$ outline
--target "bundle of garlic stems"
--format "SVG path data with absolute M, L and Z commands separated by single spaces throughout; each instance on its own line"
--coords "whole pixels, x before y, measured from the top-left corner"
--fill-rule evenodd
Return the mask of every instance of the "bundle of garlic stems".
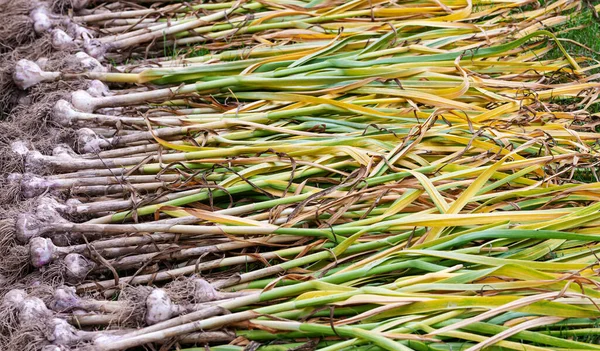
M 47 58 L 29 57 L 14 61 L 26 37 L 6 37 L 15 89 L 25 96 L 7 123 L 17 123 L 44 93 L 55 98 L 43 100 L 47 133 L 60 130 L 69 137 L 49 150 L 32 140 L 9 140 L 11 164 L 22 161 L 18 172 L 6 174 L 4 190 L 22 203 L 2 204 L 5 214 L 0 222 L 1 348 L 9 350 L 125 350 L 138 348 L 234 351 L 251 350 L 597 350 L 600 295 L 596 268 L 600 237 L 600 182 L 595 171 L 598 161 L 594 109 L 600 88 L 594 62 L 570 55 L 558 33 L 584 7 L 580 1 L 470 1 L 271 1 L 188 2 L 124 1 L 38 2 L 12 14 L 38 36 L 49 36 L 56 53 Z

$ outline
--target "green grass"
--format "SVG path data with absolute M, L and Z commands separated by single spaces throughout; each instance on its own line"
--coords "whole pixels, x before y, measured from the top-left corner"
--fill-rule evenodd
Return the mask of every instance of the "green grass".
M 558 37 L 562 39 L 562 44 L 571 56 L 578 59 L 585 59 L 585 62 L 580 64 L 583 68 L 600 63 L 600 40 L 598 40 L 600 33 L 600 23 L 594 20 L 591 11 L 586 8 L 582 11 L 573 14 L 565 25 L 555 31 Z M 563 56 L 558 48 L 555 48 L 545 57 L 551 59 Z M 563 105 L 570 105 L 576 103 L 578 99 L 568 99 L 559 101 L 552 101 Z M 600 104 L 595 104 L 590 107 L 589 111 L 592 115 L 600 112 Z M 592 74 L 600 73 L 600 69 L 595 69 L 587 73 Z M 572 41 L 580 43 L 588 47 L 589 49 L 573 43 Z
M 588 47 L 588 49 L 568 41 L 562 41 L 562 43 L 569 54 L 576 58 L 585 58 L 587 62 L 581 66 L 587 66 L 600 63 L 600 40 L 597 39 L 600 37 L 600 24 L 594 19 L 590 10 L 587 8 L 580 12 L 574 13 L 567 23 L 556 32 L 561 39 L 568 39 L 582 44 Z M 576 173 L 575 178 L 585 182 L 596 181 L 590 170 L 582 170 Z M 556 47 L 548 54 L 547 58 L 557 58 L 563 55 Z M 578 99 L 564 99 L 559 101 L 558 100 L 552 101 L 564 105 L 568 105 L 576 103 Z M 598 114 L 600 111 L 600 104 L 593 104 L 588 111 L 592 114 Z M 600 73 L 600 69 L 595 69 L 590 72 L 590 74 Z
M 566 50 L 574 57 L 583 57 L 588 58 L 590 63 L 600 63 L 600 40 L 597 39 L 600 35 L 600 23 L 594 20 L 590 10 L 584 9 L 583 11 L 572 14 L 567 23 L 562 27 L 555 31 L 559 38 L 572 40 L 580 43 L 590 48 L 592 51 L 567 41 L 562 42 Z M 548 54 L 548 58 L 558 58 L 563 54 L 556 48 Z
M 586 8 L 582 11 L 573 14 L 565 25 L 554 31 L 559 38 L 571 40 L 582 44 L 588 47 L 589 49 L 584 48 L 569 41 L 563 40 L 562 43 L 569 54 L 575 58 L 585 58 L 586 62 L 581 66 L 584 67 L 600 63 L 600 24 L 593 18 L 590 10 Z M 595 182 L 596 180 L 593 172 L 589 169 L 577 168 L 573 177 L 574 180 L 586 183 Z M 584 106 L 577 106 L 577 102 L 582 99 L 569 98 L 570 99 L 556 99 L 551 101 L 565 106 L 571 105 L 575 108 L 580 108 Z M 551 59 L 562 57 L 562 54 L 558 48 L 555 48 L 544 57 Z M 598 114 L 600 111 L 600 104 L 592 104 L 589 109 L 590 114 Z M 600 73 L 600 69 L 596 69 L 589 72 L 591 74 Z

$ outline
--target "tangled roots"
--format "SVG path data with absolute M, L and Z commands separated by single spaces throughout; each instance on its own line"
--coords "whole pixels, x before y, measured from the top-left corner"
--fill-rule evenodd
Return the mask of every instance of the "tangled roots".
M 0 259 L 0 273 L 8 284 L 5 284 L 6 287 L 15 282 L 28 273 L 29 269 L 29 251 L 28 247 L 16 245 L 5 251 Z
M 55 287 L 41 283 L 33 284 L 26 287 L 28 291 L 28 296 L 33 296 L 39 298 L 43 301 L 46 306 L 49 306 L 52 301 L 54 297 Z
M 11 204 L 15 203 L 21 199 L 21 188 L 20 183 L 12 182 L 5 178 L 3 182 L 0 186 L 0 203 L 7 204 Z M 0 244 L 3 240 L 4 236 L 3 228 L 0 228 Z M 0 163 L 0 167 L 4 165 Z M 0 253 L 2 250 L 0 247 Z
M 4 211 L 5 215 L 0 216 L 0 218 L 4 217 L 15 216 L 11 211 L 7 211 L 7 205 L 14 205 L 20 200 L 22 200 L 21 191 L 21 174 L 25 173 L 23 156 L 12 151 L 9 145 L 4 145 L 0 142 L 0 208 Z M 0 222 L 0 245 L 3 241 L 5 228 L 4 228 Z M 3 124 L 0 124 L 0 132 L 2 134 Z M 2 252 L 2 248 L 0 248 L 0 252 Z
M 74 82 L 56 82 L 41 84 L 31 88 L 27 98 L 28 102 L 23 102 L 13 108 L 11 118 L 3 124 L 2 129 L 4 139 L 16 140 L 17 139 L 25 141 L 32 145 L 34 149 L 41 150 L 46 152 L 50 151 L 58 144 L 64 141 L 73 140 L 73 131 L 53 123 L 51 117 L 51 111 L 57 100 L 62 99 L 69 98 L 71 91 L 76 90 L 84 86 L 84 81 L 78 81 Z M 14 161 L 8 165 L 13 168 L 19 168 L 18 161 Z
M 15 328 L 7 343 L 5 350 L 34 351 L 41 351 L 43 347 L 49 344 L 47 335 L 51 333 L 50 327 L 43 321 L 39 323 L 31 324 L 20 326 Z
M 36 37 L 33 27 L 33 22 L 28 14 L 38 5 L 36 1 L 26 0 L 12 0 L 10 1 L 0 1 L 0 13 L 2 13 L 2 19 L 0 22 L 0 53 L 9 52 L 20 46 L 24 45 L 33 41 Z
M 15 84 L 12 77 L 12 72 L 13 72 L 15 63 L 10 56 L 7 54 L 0 57 L 0 120 L 4 120 L 7 119 L 11 112 L 18 103 L 26 94 L 25 92 L 20 90 Z
M 13 337 L 16 333 L 18 329 L 19 322 L 18 321 L 18 310 L 17 306 L 13 305 L 2 305 L 0 308 L 0 349 L 5 350 L 9 350 L 8 345 L 11 341 Z
M 0 261 L 9 259 L 13 255 L 18 252 L 11 252 L 15 250 L 19 251 L 23 249 L 14 248 L 18 245 L 16 239 L 16 221 L 17 215 L 21 213 L 29 212 L 37 205 L 35 199 L 31 199 L 6 206 L 7 202 L 0 203 Z M 0 198 L 3 202 L 7 197 L 2 194 L 1 193 Z M 4 269 L 2 265 L 0 265 L 0 273 L 2 273 Z M 12 265 L 10 269 L 14 268 Z M 4 192 L 6 189 L 2 189 Z
M 41 284 L 56 287 L 60 286 L 65 285 L 66 281 L 67 265 L 61 260 L 55 260 L 50 264 L 39 269 L 40 273 Z
M 68 10 L 74 7 L 73 5 L 81 2 L 82 1 L 66 0 L 51 0 L 50 2 L 52 10 L 60 14 L 64 14 L 68 12 Z
M 25 59 L 37 62 L 41 68 L 47 71 L 67 71 L 74 70 L 81 71 L 81 62 L 72 58 L 65 50 L 57 52 L 52 48 L 50 34 L 46 34 L 40 38 L 28 44 L 20 46 L 14 50 L 1 55 L 0 58 L 0 120 L 7 119 L 10 114 L 19 104 L 28 111 L 32 106 L 40 103 L 40 95 L 50 95 L 54 96 L 53 102 L 57 100 L 56 95 L 63 92 L 63 96 L 59 98 L 65 98 L 64 91 L 67 90 L 72 91 L 84 87 L 84 82 L 82 81 L 55 83 L 42 83 L 25 91 L 19 89 L 15 84 L 12 76 L 17 62 L 22 59 Z
M 9 52 L 20 46 L 34 41 L 36 37 L 33 27 L 33 22 L 29 15 L 20 15 L 8 16 L 4 15 L 0 24 L 0 52 Z
M 16 221 L 14 217 L 11 216 L 4 219 L 0 220 L 0 254 L 2 257 L 6 256 L 9 252 L 16 244 L 15 238 L 16 228 L 15 230 Z
M 189 304 L 187 303 L 196 304 L 218 300 L 223 297 L 223 294 L 218 291 L 207 281 L 196 275 L 193 275 L 189 277 L 179 277 L 165 286 L 165 290 L 167 290 L 169 296 L 175 303 L 182 304 Z
M 195 303 L 194 298 L 193 300 L 194 294 L 195 285 L 193 282 L 193 278 L 196 276 L 187 277 L 183 276 L 179 276 L 164 287 L 172 301 L 177 304 L 188 303 Z
M 20 59 L 26 59 L 35 61 L 43 57 L 47 57 L 53 51 L 49 34 L 48 34 L 28 44 L 20 46 L 11 51 L 5 53 L 0 56 L 0 120 L 6 119 L 17 105 L 27 100 L 27 93 L 19 89 L 14 83 L 12 75 L 16 64 Z
M 148 297 L 153 290 L 153 288 L 148 286 L 126 286 L 120 292 L 118 300 L 126 302 L 129 307 L 121 312 L 118 319 L 121 326 L 132 327 L 137 327 L 145 325 L 146 309 L 146 301 Z
M 27 15 L 37 6 L 40 4 L 36 1 L 28 0 L 0 0 L 0 10 L 4 15 L 9 16 Z

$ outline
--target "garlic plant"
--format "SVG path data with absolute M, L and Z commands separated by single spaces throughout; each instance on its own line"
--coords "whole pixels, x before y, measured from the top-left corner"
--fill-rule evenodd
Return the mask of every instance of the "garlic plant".
M 2 63 L 2 123 L 3 215 L 0 220 L 1 348 L 9 350 L 124 350 L 142 347 L 170 349 L 259 350 L 594 350 L 600 299 L 596 269 L 600 219 L 596 106 L 600 89 L 593 60 L 572 55 L 560 33 L 585 7 L 576 0 L 535 1 L 421 0 L 399 2 L 354 0 L 337 2 L 293 0 L 201 2 L 111 0 L 104 3 L 92 1 L 39 1 L 16 6 L 0 5 L 10 19 L 0 30 Z

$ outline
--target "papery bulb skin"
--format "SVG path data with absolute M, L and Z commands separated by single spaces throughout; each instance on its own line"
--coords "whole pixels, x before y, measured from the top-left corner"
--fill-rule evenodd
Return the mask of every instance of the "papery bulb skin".
M 62 126 L 69 126 L 72 124 L 72 120 L 77 117 L 77 112 L 75 111 L 73 106 L 67 101 L 63 99 L 59 99 L 55 104 L 53 108 L 52 113 L 53 121 L 57 123 Z
M 33 215 L 29 213 L 23 213 L 18 215 L 15 225 L 16 233 L 15 231 L 15 236 L 18 242 L 22 244 L 27 244 L 31 239 L 35 237 L 39 237 L 43 232 L 43 223 Z
M 1 306 L 4 307 L 13 307 L 18 308 L 23 302 L 27 296 L 27 293 L 22 289 L 12 289 L 5 294 L 2 300 Z
M 45 33 L 51 30 L 54 25 L 52 19 L 51 21 L 49 10 L 44 6 L 39 6 L 30 12 L 29 16 L 33 22 L 33 26 L 35 33 L 40 35 Z
M 68 287 L 64 286 L 56 289 L 52 300 L 48 306 L 53 310 L 59 312 L 70 311 L 79 308 L 80 304 L 80 298 L 76 294 L 75 287 Z
M 52 155 L 52 156 L 60 158 L 68 158 L 66 159 L 73 158 L 77 158 L 78 154 L 67 145 L 65 144 L 60 144 L 53 148 Z
M 42 69 L 45 70 L 49 62 L 49 59 L 45 57 L 42 57 L 38 59 L 34 62 Z
M 44 72 L 39 65 L 32 61 L 24 59 L 21 59 L 16 63 L 12 77 L 15 84 L 19 89 L 24 90 L 36 85 L 45 80 Z
M 25 173 L 21 181 L 21 187 L 22 195 L 26 198 L 33 198 L 43 194 L 53 189 L 55 185 L 54 182 L 43 177 L 40 177 L 32 173 Z
M 25 168 L 28 172 L 37 173 L 41 170 L 47 169 L 47 164 L 45 156 L 40 153 L 40 152 L 36 150 L 31 150 L 25 157 Z
M 73 38 L 81 40 L 85 38 L 89 38 L 93 37 L 94 33 L 92 30 L 90 30 L 71 21 L 66 22 L 67 32 Z
M 21 140 L 16 140 L 18 141 L 15 141 L 10 144 L 11 148 L 11 151 L 22 156 L 26 156 L 30 151 L 27 145 L 27 143 Z
M 83 204 L 80 200 L 73 198 L 66 200 L 65 204 L 67 208 L 64 213 L 71 215 L 75 215 L 79 214 L 79 209 L 77 208 Z
M 220 298 L 219 292 L 207 281 L 203 279 L 199 278 L 194 280 L 195 290 L 194 289 L 195 299 L 196 302 L 205 302 L 217 300 Z
M 56 345 L 73 345 L 79 343 L 80 339 L 77 333 L 77 330 L 66 321 L 62 319 L 57 318 L 53 318 L 50 322 L 53 327 L 53 332 L 49 335 L 48 340 L 49 341 Z
M 61 216 L 61 212 L 62 213 L 67 210 L 68 207 L 59 202 L 55 199 L 49 196 L 45 196 L 38 199 L 38 204 L 35 211 L 38 219 L 46 223 L 54 223 L 69 222 Z M 50 188 L 52 188 L 53 184 L 51 180 L 49 180 Z
M 84 153 L 97 153 L 101 151 L 105 148 L 110 146 L 109 141 L 105 140 L 100 137 L 92 130 L 88 128 L 82 128 L 77 131 L 77 139 L 80 151 Z
M 71 50 L 72 49 L 77 48 L 77 44 L 73 38 L 61 29 L 53 29 L 51 33 L 52 35 L 51 40 L 51 44 L 54 49 L 61 51 Z
M 90 0 L 71 0 L 71 5 L 74 11 L 75 10 L 80 10 L 84 9 L 89 6 Z
M 21 325 L 32 325 L 38 323 L 51 315 L 51 313 L 41 299 L 33 296 L 27 296 L 22 302 L 20 306 L 18 317 L 19 321 Z
M 164 289 L 154 289 L 149 295 L 146 300 L 146 312 L 145 321 L 148 325 L 152 325 L 161 322 L 170 318 L 172 314 L 172 304 L 171 300 Z
M 91 80 L 89 84 L 87 91 L 90 95 L 94 97 L 98 97 L 109 96 L 110 94 L 110 89 L 102 82 L 98 80 Z
M 94 58 L 99 60 L 103 60 L 107 52 L 108 52 L 109 46 L 106 45 L 95 39 L 84 38 L 83 44 L 83 48 L 87 54 Z
M 94 103 L 95 98 L 87 92 L 83 90 L 77 90 L 71 94 L 71 104 L 78 110 L 84 112 L 90 113 L 94 112 L 96 107 Z
M 78 62 L 82 69 L 88 72 L 108 72 L 107 68 L 102 65 L 97 59 L 91 56 L 84 52 L 77 52 L 74 56 Z
M 30 261 L 33 266 L 37 268 L 44 266 L 52 262 L 55 250 L 55 246 L 50 239 L 39 237 L 35 237 L 30 239 L 29 245 L 30 257 Z
M 76 283 L 83 281 L 87 276 L 95 267 L 94 263 L 83 256 L 79 254 L 72 253 L 67 255 L 66 255 L 63 261 L 66 267 L 66 276 L 68 281 Z

